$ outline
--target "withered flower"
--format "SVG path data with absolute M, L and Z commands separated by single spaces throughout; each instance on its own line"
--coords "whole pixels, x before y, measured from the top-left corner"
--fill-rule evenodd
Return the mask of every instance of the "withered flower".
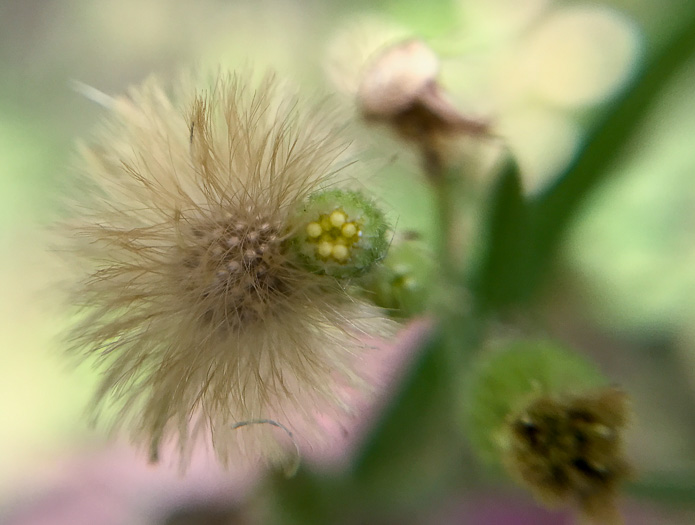
M 486 462 L 503 466 L 512 478 L 525 487 L 544 505 L 552 507 L 567 505 L 577 507 L 582 516 L 591 522 L 603 525 L 616 525 L 622 523 L 617 506 L 620 485 L 631 475 L 631 469 L 625 455 L 624 436 L 630 412 L 627 394 L 609 385 L 592 362 L 549 341 L 515 341 L 484 358 L 472 372 L 466 398 L 466 427 L 473 448 Z
M 616 389 L 608 388 L 582 395 L 565 398 L 539 395 L 519 412 L 509 417 L 510 430 L 504 457 L 509 472 L 532 491 L 539 500 L 552 507 L 575 500 L 585 517 L 602 524 L 622 523 L 615 505 L 619 485 L 629 476 L 631 470 L 624 456 L 622 436 L 627 420 L 627 399 L 624 393 Z
M 387 123 L 404 138 L 415 142 L 425 149 L 436 149 L 443 139 L 461 134 L 478 135 L 488 135 L 489 123 L 463 115 L 451 101 L 438 82 L 440 63 L 436 54 L 420 40 L 407 40 L 388 47 L 375 56 L 363 72 L 357 95 L 359 107 L 365 119 Z

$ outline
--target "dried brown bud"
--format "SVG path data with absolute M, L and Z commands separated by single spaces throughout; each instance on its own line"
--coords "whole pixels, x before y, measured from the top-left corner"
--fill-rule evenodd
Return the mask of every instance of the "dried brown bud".
M 440 67 L 439 59 L 433 51 L 419 40 L 407 40 L 387 48 L 376 56 L 364 72 L 358 90 L 358 101 L 362 114 L 366 119 L 381 121 L 392 125 L 397 132 L 405 138 L 429 144 L 443 136 L 462 133 L 476 135 L 485 135 L 489 132 L 487 123 L 466 117 L 453 105 L 437 82 L 437 77 Z
M 377 118 L 388 118 L 409 108 L 428 85 L 435 83 L 440 67 L 439 59 L 433 51 L 419 40 L 410 40 L 388 47 L 379 54 L 364 72 L 358 92 L 359 101 L 365 115 Z
M 573 502 L 577 502 L 585 517 L 592 522 L 613 525 L 622 523 L 615 503 L 618 485 L 630 475 L 631 470 L 623 454 L 622 433 L 628 419 L 627 396 L 622 392 L 611 387 L 583 395 L 563 399 L 544 395 L 535 398 L 520 411 L 508 418 L 509 441 L 506 445 L 505 463 L 511 474 L 531 490 L 538 499 L 550 506 Z

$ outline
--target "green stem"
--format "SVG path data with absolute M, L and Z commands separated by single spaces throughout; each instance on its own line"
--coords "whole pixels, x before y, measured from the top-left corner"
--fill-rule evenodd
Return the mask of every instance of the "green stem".
M 480 332 L 477 321 L 473 316 L 469 291 L 464 284 L 464 264 L 470 236 L 465 229 L 470 227 L 467 206 L 471 190 L 465 187 L 466 181 L 461 165 L 444 166 L 442 162 L 434 162 L 427 156 L 426 169 L 435 194 L 438 232 L 436 250 L 437 264 L 439 268 L 438 286 L 434 308 L 445 337 L 445 346 L 449 355 L 450 365 L 456 370 L 465 369 L 472 350 L 478 346 Z
M 440 269 L 439 287 L 435 312 L 440 324 L 442 343 L 433 350 L 440 353 L 439 361 L 450 370 L 441 375 L 445 410 L 452 414 L 458 414 L 463 390 L 461 386 L 466 379 L 468 369 L 475 352 L 480 346 L 482 332 L 479 318 L 474 314 L 469 291 L 465 285 L 463 267 L 470 236 L 463 228 L 469 227 L 467 204 L 470 204 L 470 189 L 465 187 L 465 173 L 459 164 L 445 167 L 441 164 L 426 163 L 427 168 L 438 167 L 438 172 L 428 172 L 436 196 L 438 237 L 436 248 L 437 262 Z M 481 478 L 478 463 L 469 447 L 461 443 L 459 461 L 466 466 L 466 484 L 472 488 Z
M 457 194 L 455 181 L 451 181 L 452 177 L 450 173 L 443 172 L 434 187 L 436 195 L 438 222 L 438 232 L 439 232 L 437 248 L 437 254 L 443 281 L 448 284 L 458 281 L 459 274 L 456 261 L 457 257 L 456 250 L 456 224 L 455 217 L 456 215 L 455 204 L 453 197 Z

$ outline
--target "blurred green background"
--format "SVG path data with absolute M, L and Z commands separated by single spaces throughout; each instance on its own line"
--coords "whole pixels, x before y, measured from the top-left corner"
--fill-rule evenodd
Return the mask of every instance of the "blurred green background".
M 648 58 L 664 46 L 695 7 L 689 0 L 620 0 L 597 2 L 538 0 L 391 0 L 382 2 L 117 0 L 6 0 L 0 3 L 0 440 L 0 501 L 19 475 L 62 453 L 103 437 L 87 427 L 83 414 L 95 380 L 87 366 L 73 371 L 61 355 L 57 336 L 65 323 L 52 299 L 56 277 L 45 232 L 58 208 L 58 194 L 67 179 L 75 137 L 87 138 L 105 110 L 76 92 L 71 83 L 77 80 L 114 96 L 153 73 L 168 79 L 189 66 L 274 68 L 308 93 L 337 93 L 339 102 L 349 107 L 360 69 L 376 48 L 404 37 L 420 36 L 442 56 L 442 82 L 462 110 L 492 119 L 519 159 L 526 193 L 540 192 L 581 148 L 584 133 Z M 640 470 L 695 478 L 695 219 L 695 148 L 691 145 L 695 130 L 695 61 L 690 61 L 670 84 L 605 181 L 580 209 L 534 318 L 536 330 L 587 350 L 632 395 L 637 414 L 630 451 Z M 401 229 L 419 229 L 427 238 L 432 228 L 431 202 L 412 158 L 387 142 L 375 146 L 387 161 L 377 162 L 371 182 Z

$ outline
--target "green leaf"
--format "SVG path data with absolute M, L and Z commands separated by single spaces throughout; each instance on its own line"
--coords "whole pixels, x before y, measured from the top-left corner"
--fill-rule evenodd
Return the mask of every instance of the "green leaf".
M 486 310 L 513 302 L 520 294 L 524 275 L 527 271 L 525 256 L 529 238 L 527 206 L 523 197 L 518 165 L 510 155 L 505 157 L 496 186 L 493 190 L 485 236 L 486 240 L 471 287 L 477 300 L 477 310 Z
M 353 485 L 359 487 L 361 504 L 375 509 L 402 508 L 437 493 L 445 486 L 452 467 L 457 464 L 456 455 L 464 449 L 452 419 L 454 397 L 450 390 L 452 371 L 448 365 L 442 330 L 437 330 L 419 351 L 419 356 L 402 382 L 356 460 L 353 472 Z
M 530 204 L 531 237 L 527 256 L 530 273 L 525 276 L 524 296 L 530 296 L 538 287 L 545 275 L 571 221 L 588 195 L 611 174 L 616 161 L 625 151 L 634 133 L 642 124 L 663 90 L 674 76 L 695 53 L 695 16 L 691 18 L 678 36 L 657 55 L 650 60 L 647 66 L 623 96 L 609 109 L 605 118 L 595 129 L 576 158 L 552 186 L 532 200 Z
M 293 477 L 287 478 L 284 472 L 277 471 L 269 474 L 266 478 L 266 488 L 265 495 L 270 497 L 261 503 L 265 509 L 266 522 L 270 525 L 303 525 L 309 523 L 332 523 L 337 515 L 346 518 L 356 511 L 355 501 L 349 479 L 336 474 L 318 473 L 302 465 Z M 263 497 L 263 490 L 259 494 Z
M 471 280 L 479 307 L 500 309 L 511 304 L 529 300 L 537 292 L 546 275 L 568 228 L 585 199 L 610 175 L 616 162 L 626 150 L 634 133 L 642 124 L 663 90 L 674 76 L 695 53 L 695 17 L 691 14 L 691 18 L 682 31 L 658 55 L 654 56 L 625 93 L 607 109 L 605 118 L 597 125 L 573 161 L 551 186 L 524 205 L 517 174 L 511 164 L 504 169 L 494 194 L 487 229 L 489 236 L 487 247 Z

